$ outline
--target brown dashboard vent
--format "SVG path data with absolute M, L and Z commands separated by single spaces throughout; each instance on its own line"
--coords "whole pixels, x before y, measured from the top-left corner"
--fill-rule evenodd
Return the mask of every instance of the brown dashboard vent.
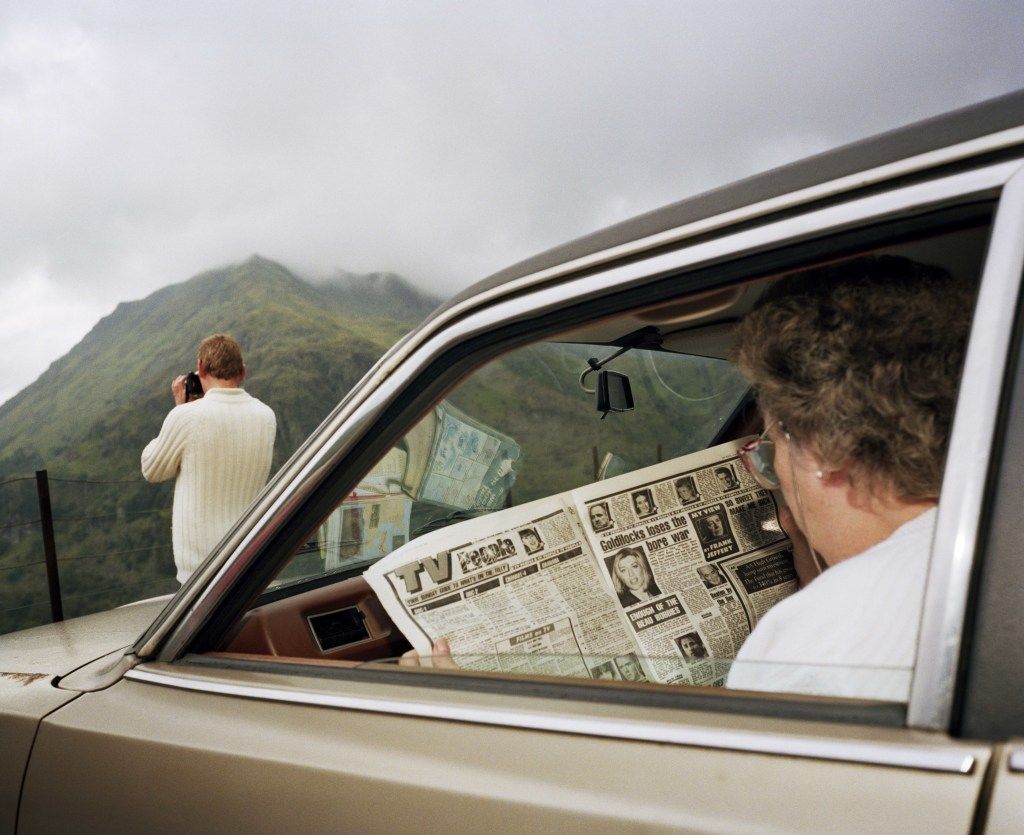
M 348 607 L 334 611 L 306 617 L 321 652 L 327 652 L 345 646 L 368 640 L 370 636 L 364 621 L 364 616 L 358 607 Z

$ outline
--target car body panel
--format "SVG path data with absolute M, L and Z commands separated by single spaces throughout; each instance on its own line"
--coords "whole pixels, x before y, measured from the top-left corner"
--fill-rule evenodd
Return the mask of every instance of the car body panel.
M 125 606 L 111 611 L 98 613 L 0 636 L 0 751 L 0 831 L 13 831 L 17 800 L 25 768 L 40 720 L 78 696 L 77 692 L 57 688 L 55 681 L 98 658 L 127 647 L 152 620 L 169 599 L 164 597 Z
M 45 625 L 0 636 L 0 673 L 16 672 L 20 674 L 43 675 L 48 678 L 64 676 L 84 665 L 119 648 L 128 646 L 153 620 L 170 599 L 166 596 L 126 605 L 119 608 Z
M 1024 808 L 1024 741 L 1017 739 L 997 749 L 997 758 L 993 765 L 994 775 L 994 783 L 986 821 L 986 831 L 990 833 L 1019 833 L 1024 823 L 1022 812 Z
M 991 514 L 984 546 L 984 560 L 975 569 L 973 584 L 975 602 L 970 613 L 969 637 L 959 669 L 964 685 L 952 725 L 958 735 L 997 740 L 1024 735 L 1024 643 L 1021 639 L 1020 613 L 1024 610 L 1024 528 L 1021 524 L 1021 486 L 1024 482 L 1024 322 L 1018 301 L 1011 369 L 1007 373 L 1008 393 L 999 414 L 1001 427 L 993 457 Z
M 853 764 L 575 734 L 381 714 L 195 692 L 125 680 L 104 691 L 84 695 L 43 723 L 27 777 L 21 817 L 23 829 L 103 826 L 107 828 L 281 831 L 442 831 L 446 830 L 565 831 L 762 831 L 773 828 L 862 831 L 886 829 L 909 803 L 919 810 L 919 831 L 963 831 L 968 827 L 989 755 L 984 746 L 955 744 L 932 734 L 914 734 L 913 743 L 975 758 L 975 767 L 967 774 Z M 476 707 L 603 721 L 643 721 L 707 732 L 740 728 L 751 736 L 775 733 L 882 746 L 908 744 L 905 730 L 800 723 L 532 699 L 485 698 L 480 694 L 330 680 L 310 681 L 300 676 L 190 672 L 213 681 L 315 692 L 330 696 Z M 65 799 L 55 811 L 49 787 L 63 785 Z
M 53 686 L 51 677 L 40 673 L 20 673 L 10 671 L 0 674 L 0 794 L 0 832 L 13 832 L 24 773 L 41 718 L 51 713 L 78 696 L 77 693 L 60 690 Z

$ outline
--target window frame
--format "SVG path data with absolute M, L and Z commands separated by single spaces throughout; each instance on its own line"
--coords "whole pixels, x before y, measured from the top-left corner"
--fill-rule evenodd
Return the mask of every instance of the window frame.
M 1012 398 L 1015 328 L 1024 268 L 1024 165 L 1010 175 L 1000 195 L 984 265 L 953 423 L 936 524 L 935 543 L 951 542 L 950 558 L 936 561 L 934 545 L 925 597 L 916 664 L 908 710 L 909 726 L 932 729 L 961 728 L 961 697 L 967 688 L 965 655 L 969 650 L 972 636 L 966 631 L 976 623 L 976 614 L 969 609 L 978 600 L 972 590 L 982 572 L 990 570 L 984 555 L 992 507 L 999 498 L 996 488 L 1002 453 L 1000 421 Z M 999 721 L 977 722 L 977 727 L 990 731 Z
M 627 263 L 590 271 L 565 283 L 540 287 L 472 312 L 429 337 L 407 360 L 332 427 L 321 427 L 318 449 L 305 446 L 306 456 L 275 484 L 274 502 L 261 513 L 250 514 L 231 546 L 205 565 L 188 608 L 178 607 L 182 616 L 175 622 L 173 612 L 143 636 L 136 648 L 142 658 L 154 654 L 165 664 L 177 661 L 202 637 L 225 627 L 215 617 L 236 590 L 263 579 L 255 568 L 268 548 L 282 548 L 290 528 L 307 529 L 301 520 L 315 508 L 317 497 L 341 487 L 400 435 L 412 421 L 400 422 L 399 429 L 390 429 L 400 416 L 418 414 L 431 400 L 435 388 L 402 402 L 421 374 L 444 357 L 451 379 L 508 349 L 573 325 L 559 312 L 572 311 L 579 321 L 702 289 L 719 286 L 782 266 L 791 267 L 864 244 L 874 233 L 887 243 L 904 220 L 909 229 L 945 206 L 956 212 L 981 201 L 992 201 L 1020 164 L 1014 160 L 850 199 Z M 914 717 L 915 702 L 936 699 L 931 689 L 916 687 L 907 714 Z M 943 730 L 949 722 L 909 720 L 909 726 Z M 366 436 L 381 426 L 387 427 L 374 444 L 365 444 Z M 983 283 L 992 284 L 996 273 L 987 259 Z M 781 698 L 770 693 L 766 699 L 750 701 L 751 712 L 758 713 L 756 701 L 775 703 Z M 978 519 L 957 522 L 971 528 L 965 535 L 976 537 Z M 813 718 L 831 718 L 816 709 L 827 705 L 811 705 Z M 434 388 L 448 387 L 444 378 L 436 380 Z M 947 596 L 954 576 L 947 577 Z M 930 581 L 928 600 L 934 599 Z M 997 214 L 993 236 L 1002 214 Z

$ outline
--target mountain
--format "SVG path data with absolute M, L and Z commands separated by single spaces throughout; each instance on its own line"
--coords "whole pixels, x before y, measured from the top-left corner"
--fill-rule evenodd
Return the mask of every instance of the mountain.
M 168 547 L 171 484 L 156 486 L 140 482 L 139 457 L 142 447 L 156 434 L 171 405 L 170 382 L 175 375 L 194 369 L 196 345 L 209 333 L 228 332 L 240 341 L 249 371 L 244 388 L 274 408 L 279 422 L 273 467 L 278 468 L 382 353 L 439 303 L 394 274 L 339 274 L 314 283 L 303 279 L 279 264 L 255 255 L 243 263 L 207 272 L 136 301 L 121 304 L 66 355 L 52 364 L 42 376 L 0 408 L 0 632 L 46 620 L 45 589 L 38 524 L 21 524 L 39 517 L 34 482 L 11 480 L 49 470 L 66 615 L 174 588 Z
M 392 273 L 373 273 L 363 275 L 340 271 L 330 278 L 316 283 L 316 288 L 325 296 L 336 300 L 340 308 L 350 315 L 382 316 L 398 319 L 407 318 L 410 311 L 420 312 L 418 318 L 422 319 L 438 305 L 437 299 L 424 295 L 401 277 Z
M 140 418 L 162 416 L 169 401 L 169 381 L 177 374 L 193 369 L 195 347 L 203 337 L 215 332 L 229 332 L 242 343 L 249 371 L 246 388 L 267 401 L 297 397 L 302 401 L 283 413 L 281 451 L 294 448 L 381 353 L 438 304 L 438 300 L 421 294 L 398 276 L 342 276 L 314 286 L 278 264 L 256 256 L 239 265 L 204 273 L 184 283 L 167 287 L 139 301 L 124 303 L 99 322 L 75 348 L 55 363 L 34 383 L 0 407 L 0 476 L 54 465 L 57 460 L 77 473 L 86 454 L 80 445 L 101 433 L 105 437 L 103 470 L 109 475 L 136 474 L 137 460 L 118 454 L 129 446 L 124 441 L 152 437 L 160 425 Z
M 279 420 L 273 467 L 279 467 L 384 351 L 438 303 L 395 275 L 378 273 L 365 276 L 340 273 L 318 282 L 307 282 L 280 265 L 255 256 L 242 264 L 206 273 L 135 302 L 122 304 L 33 384 L 0 409 L 0 633 L 49 619 L 33 472 L 49 470 L 62 596 L 68 617 L 177 589 L 170 543 L 170 507 L 174 484 L 151 485 L 140 480 L 139 459 L 143 446 L 156 435 L 171 404 L 170 379 L 194 367 L 195 346 L 208 334 L 228 331 L 241 341 L 249 370 L 245 388 L 273 408 Z M 712 397 L 687 394 L 712 390 L 711 376 L 723 374 L 714 361 L 632 352 L 616 359 L 615 370 L 629 375 L 639 402 L 636 411 L 601 421 L 593 398 L 578 383 L 588 357 L 610 355 L 611 347 L 539 343 L 509 352 L 476 372 L 448 395 L 449 402 L 472 418 L 511 437 L 520 447 L 513 490 L 515 505 L 594 481 L 599 463 L 610 453 L 622 472 L 700 448 L 720 427 L 722 403 Z M 414 530 L 433 522 L 428 501 Z M 733 389 L 725 378 L 720 394 Z

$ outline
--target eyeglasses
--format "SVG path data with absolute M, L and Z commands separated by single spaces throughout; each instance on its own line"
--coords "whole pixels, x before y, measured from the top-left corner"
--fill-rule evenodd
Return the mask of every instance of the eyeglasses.
M 781 486 L 774 465 L 776 444 L 767 437 L 769 431 L 777 425 L 788 443 L 793 438 L 780 421 L 772 421 L 765 428 L 761 435 L 744 445 L 739 452 L 739 456 L 755 481 L 763 488 L 777 491 Z M 796 486 L 797 482 L 793 470 L 793 456 L 790 455 L 790 473 L 794 487 L 794 494 L 796 501 L 796 524 L 805 531 L 803 510 L 800 493 Z M 822 573 L 828 566 L 808 539 L 806 544 L 818 573 Z M 822 477 L 819 470 L 818 477 Z
M 785 437 L 789 439 L 789 434 L 779 421 L 773 421 L 767 425 L 761 435 L 744 445 L 739 452 L 739 456 L 755 481 L 763 488 L 771 490 L 780 489 L 780 482 L 774 467 L 776 442 L 768 439 L 768 433 L 777 424 Z

